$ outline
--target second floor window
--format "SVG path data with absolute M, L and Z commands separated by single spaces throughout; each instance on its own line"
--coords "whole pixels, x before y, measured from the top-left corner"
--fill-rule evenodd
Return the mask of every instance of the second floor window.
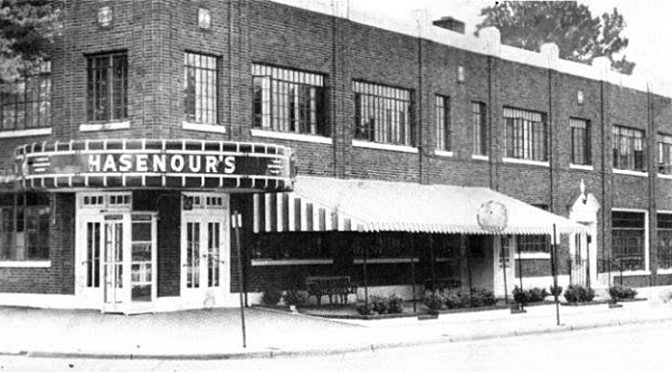
M 310 73 L 258 64 L 253 64 L 252 68 L 253 82 L 253 125 L 259 128 L 287 132 L 328 136 L 330 134 L 326 122 L 324 77 L 318 74 Z
M 214 125 L 218 124 L 217 105 L 217 99 L 218 95 L 217 84 L 217 61 L 216 57 L 193 53 L 185 53 L 184 60 L 185 67 L 184 96 L 185 121 L 194 123 Z
M 579 165 L 591 165 L 590 140 L 590 122 L 586 120 L 570 118 L 571 144 L 571 163 Z
M 128 118 L 127 85 L 128 87 L 127 76 L 128 65 L 126 52 L 115 53 L 95 55 L 87 57 L 87 117 L 89 121 L 105 121 L 122 120 Z
M 449 97 L 437 95 L 436 98 L 436 104 L 435 108 L 436 112 L 437 137 L 436 148 L 439 150 L 451 151 L 450 107 L 450 101 Z
M 641 171 L 642 172 L 646 171 L 645 150 L 645 142 L 644 131 L 636 129 L 620 126 L 613 126 L 612 131 L 613 159 L 613 169 Z
M 658 164 L 659 173 L 664 174 L 672 174 L 672 135 L 658 134 L 657 138 L 658 148 Z
M 51 126 L 51 61 L 46 61 L 35 71 L 24 76 L 14 83 L 3 88 L 3 92 L 0 98 L 2 121 L 1 130 L 19 130 Z
M 355 138 L 368 141 L 408 146 L 412 145 L 411 120 L 411 94 L 409 90 L 394 88 L 381 85 L 355 81 L 353 87 L 355 98 Z
M 480 102 L 472 102 L 472 108 L 471 112 L 472 116 L 473 136 L 473 154 L 478 155 L 488 155 L 488 132 L 486 116 L 485 104 Z
M 547 161 L 547 144 L 546 121 L 545 114 L 529 111 L 505 107 L 504 110 L 504 117 L 506 132 L 505 136 L 506 144 L 506 157 L 513 158 L 537 161 Z

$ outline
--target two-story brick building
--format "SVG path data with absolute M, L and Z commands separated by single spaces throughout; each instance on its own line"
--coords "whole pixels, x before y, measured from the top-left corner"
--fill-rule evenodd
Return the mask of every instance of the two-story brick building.
M 305 2 L 303 9 L 268 1 L 164 0 L 130 1 L 65 1 L 63 31 L 42 71 L 27 77 L 18 95 L 3 97 L 0 142 L 4 168 L 0 231 L 0 304 L 100 308 L 106 311 L 153 311 L 234 304 L 241 283 L 253 302 L 267 285 L 300 286 L 308 275 L 347 275 L 358 284 L 409 295 L 409 289 L 436 278 L 451 279 L 457 285 L 483 287 L 503 296 L 523 274 L 524 285 L 550 285 L 552 231 L 558 229 L 560 280 L 605 285 L 622 269 L 626 284 L 638 286 L 668 285 L 672 280 L 672 200 L 670 99 L 646 84 L 609 71 L 605 63 L 587 66 L 558 59 L 556 47 L 547 44 L 539 54 L 501 45 L 496 29 L 483 30 L 480 39 L 432 25 L 429 18 L 407 27 L 344 11 L 345 2 Z M 238 271 L 230 218 L 233 211 L 242 213 L 242 272 Z

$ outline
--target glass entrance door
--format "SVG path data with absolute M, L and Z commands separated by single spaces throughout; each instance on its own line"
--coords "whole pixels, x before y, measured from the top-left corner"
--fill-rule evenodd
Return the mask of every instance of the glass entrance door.
M 126 287 L 124 277 L 124 228 L 123 215 L 106 215 L 103 227 L 104 232 L 103 263 L 104 302 L 103 311 L 115 312 L 120 311 L 125 300 L 125 291 Z
M 204 215 L 188 215 L 183 217 L 182 229 L 183 233 L 182 250 L 182 297 L 189 306 L 207 306 L 209 302 L 215 302 L 214 293 L 207 291 L 221 286 L 222 268 L 225 263 L 222 256 L 222 248 L 224 241 L 223 221 L 215 217 Z

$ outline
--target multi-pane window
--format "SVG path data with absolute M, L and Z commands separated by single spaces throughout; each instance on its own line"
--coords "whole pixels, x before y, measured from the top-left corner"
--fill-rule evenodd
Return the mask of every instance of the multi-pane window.
M 658 256 L 658 268 L 663 269 L 667 269 L 672 268 L 672 214 L 666 213 L 665 214 L 659 213 L 657 216 L 657 225 L 658 229 L 657 234 L 658 242 L 657 246 Z
M 24 261 L 29 260 L 49 260 L 49 243 L 50 209 L 47 194 L 30 194 L 6 194 L 0 197 L 0 260 Z
M 658 167 L 659 173 L 664 174 L 672 174 L 672 135 L 659 134 L 657 135 L 658 153 Z
M 505 136 L 506 144 L 506 157 L 513 158 L 538 161 L 547 161 L 547 135 L 545 114 L 541 113 L 505 107 L 504 110 L 504 117 L 506 132 Z
M 590 143 L 591 139 L 590 134 L 590 122 L 582 119 L 570 118 L 571 144 L 571 163 L 579 165 L 591 165 L 591 150 Z
M 549 253 L 548 235 L 518 235 L 517 238 L 518 249 L 520 252 L 535 253 Z M 543 210 L 548 210 L 548 205 L 544 204 L 537 204 L 532 206 L 534 206 Z
M 128 69 L 127 60 L 127 56 L 125 52 L 95 55 L 87 57 L 87 117 L 89 121 L 105 121 L 122 120 L 128 118 L 128 109 L 127 94 L 128 86 L 127 75 Z
M 252 68 L 253 82 L 253 123 L 255 127 L 277 131 L 328 136 L 330 133 L 327 125 L 325 111 L 325 91 L 324 76 L 317 74 L 258 64 L 253 64 Z
M 51 61 L 46 61 L 41 64 L 37 70 L 24 76 L 10 86 L 3 87 L 3 92 L 0 97 L 2 108 L 1 130 L 18 130 L 45 127 L 50 126 L 51 112 Z
M 218 122 L 217 101 L 218 97 L 217 80 L 217 58 L 212 56 L 187 52 L 184 56 L 184 107 L 185 121 L 193 123 L 216 125 Z
M 383 143 L 403 145 L 412 145 L 413 139 L 411 124 L 411 94 L 409 90 L 394 88 L 381 85 L 355 81 L 353 87 L 355 98 L 355 138 L 368 141 Z
M 472 102 L 471 108 L 473 132 L 473 153 L 476 155 L 488 155 L 488 132 L 486 116 L 485 103 L 479 102 Z
M 645 140 L 644 131 L 636 129 L 620 126 L 613 126 L 612 131 L 613 157 L 613 168 L 624 170 L 646 171 L 645 150 Z
M 644 251 L 645 229 L 645 214 L 641 212 L 620 212 L 614 211 L 612 214 L 612 256 L 618 269 L 629 270 L 639 270 L 644 269 L 644 261 L 645 255 Z
M 436 116 L 437 135 L 436 148 L 439 150 L 451 151 L 451 133 L 450 122 L 451 124 L 450 115 L 450 99 L 449 97 L 437 95 L 436 98 L 435 112 Z

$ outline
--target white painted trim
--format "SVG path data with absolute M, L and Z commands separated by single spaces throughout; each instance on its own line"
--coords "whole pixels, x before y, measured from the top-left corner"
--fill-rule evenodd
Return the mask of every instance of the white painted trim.
M 453 157 L 454 155 L 455 154 L 451 151 L 447 151 L 436 149 L 434 151 L 435 156 L 436 155 L 442 157 Z
M 657 210 L 656 213 L 661 214 L 672 214 L 672 210 Z
M 294 133 L 290 132 L 281 132 L 268 130 L 258 129 L 251 129 L 251 135 L 257 137 L 261 137 L 295 141 L 326 144 L 333 145 L 333 139 L 330 137 L 326 137 L 317 135 L 307 134 Z
M 648 177 L 648 172 L 643 172 L 628 170 L 616 169 L 612 170 L 614 174 L 628 175 L 642 177 Z
M 183 121 L 182 124 L 182 128 L 188 130 L 198 131 L 205 132 L 222 133 L 226 133 L 226 127 L 221 125 L 203 124 L 189 122 Z
M 672 180 L 672 174 L 663 174 L 659 173 L 657 174 L 658 178 Z
M 411 258 L 371 258 L 366 260 L 366 264 L 379 264 L 400 263 L 409 263 L 411 262 Z M 354 264 L 363 264 L 365 259 L 356 258 L 354 260 Z M 419 258 L 415 257 L 412 260 L 415 263 L 419 262 Z
M 649 269 L 648 268 L 648 260 L 647 263 L 647 269 L 643 270 L 629 271 L 623 271 L 622 275 L 625 276 L 639 276 L 650 275 L 651 273 Z M 611 274 L 612 280 L 614 280 L 614 278 L 617 278 L 622 274 L 618 271 L 612 271 Z
M 393 151 L 399 152 L 414 153 L 418 153 L 418 148 L 409 146 L 380 143 L 367 141 L 357 140 L 353 139 L 352 142 L 353 147 L 367 148 L 374 149 Z
M 551 257 L 550 253 L 540 252 L 521 252 L 520 255 L 520 259 L 524 259 L 523 260 L 527 259 L 531 260 L 536 259 L 551 259 Z M 515 253 L 514 256 L 515 259 L 518 259 L 519 257 L 518 253 Z
M 657 275 L 667 275 L 672 274 L 672 268 L 660 269 L 661 268 L 657 269 Z
M 25 293 L 0 293 L 0 303 L 4 306 L 22 306 L 42 308 L 56 308 L 61 309 L 88 308 L 85 304 L 79 303 L 74 295 L 41 294 Z
M 333 259 L 260 259 L 251 259 L 251 266 L 280 266 L 303 265 L 329 265 L 334 263 Z
M 115 130 L 126 129 L 130 128 L 130 121 L 125 121 L 116 122 L 100 123 L 92 123 L 80 124 L 79 131 L 83 132 L 98 131 Z
M 569 166 L 570 169 L 581 170 L 589 171 L 593 171 L 594 169 L 595 168 L 591 165 L 586 165 L 576 164 L 570 163 Z
M 24 129 L 22 130 L 0 131 L 0 138 L 7 138 L 24 137 L 35 136 L 52 135 L 52 127 L 47 128 Z
M 39 261 L 0 261 L 0 268 L 47 268 L 51 267 L 51 260 L 41 260 Z
M 546 167 L 550 167 L 550 163 L 547 161 L 537 161 L 524 159 L 510 158 L 506 157 L 502 159 L 503 163 L 520 164 L 530 165 L 537 166 Z
M 470 159 L 482 161 L 488 161 L 490 156 L 486 155 L 472 154 Z

